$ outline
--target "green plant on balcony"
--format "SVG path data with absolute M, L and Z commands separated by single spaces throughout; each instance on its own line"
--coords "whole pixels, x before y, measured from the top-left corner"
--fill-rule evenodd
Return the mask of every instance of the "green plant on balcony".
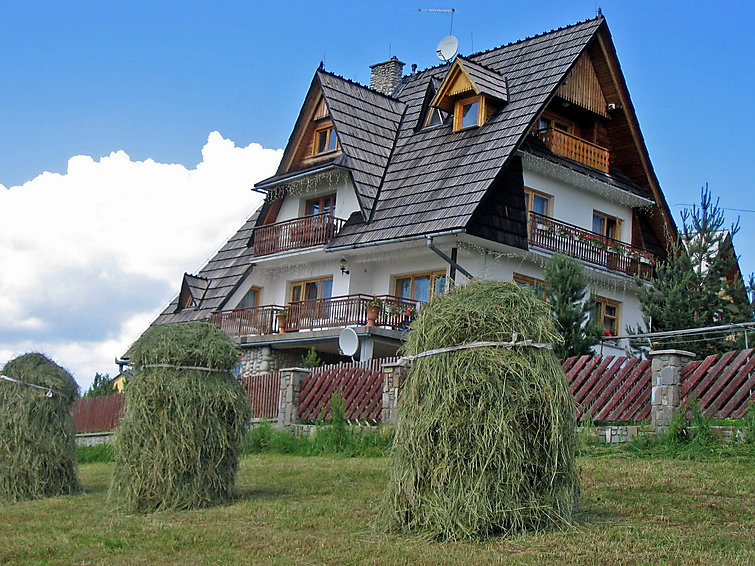
M 368 300 L 366 304 L 368 309 L 375 309 L 379 312 L 382 312 L 385 308 L 385 304 L 383 300 L 377 297 L 373 297 Z

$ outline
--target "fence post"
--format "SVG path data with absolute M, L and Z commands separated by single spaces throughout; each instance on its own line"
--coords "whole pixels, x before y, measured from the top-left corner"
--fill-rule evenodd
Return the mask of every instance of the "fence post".
M 396 417 L 396 410 L 399 393 L 411 365 L 409 362 L 393 362 L 382 365 L 384 378 L 383 382 L 382 405 L 381 422 L 385 424 L 390 424 L 394 422 Z
M 298 419 L 298 411 L 301 379 L 305 376 L 309 374 L 310 370 L 302 368 L 287 368 L 280 370 L 280 387 L 277 426 L 282 427 L 289 426 L 295 424 Z
M 651 382 L 651 424 L 659 436 L 665 433 L 674 415 L 678 410 L 681 404 L 681 376 L 683 367 L 694 358 L 694 353 L 681 350 L 660 350 L 651 352 L 647 355 L 652 359 L 651 369 L 652 373 Z

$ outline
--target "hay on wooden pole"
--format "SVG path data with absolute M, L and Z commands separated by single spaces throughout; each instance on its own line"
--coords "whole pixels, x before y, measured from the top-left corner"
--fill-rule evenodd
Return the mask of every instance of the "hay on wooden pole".
M 76 448 L 71 413 L 71 407 L 79 392 L 78 387 L 70 373 L 40 353 L 30 353 L 18 357 L 8 362 L 0 373 L 11 380 L 0 379 L 0 499 L 13 502 L 79 493 L 81 488 L 77 479 Z
M 114 440 L 115 470 L 109 492 L 110 499 L 118 509 L 131 513 L 138 513 L 203 507 L 227 501 L 233 497 L 240 450 L 250 416 L 250 409 L 242 388 L 230 372 L 239 360 L 239 350 L 230 338 L 210 324 L 201 321 L 154 326 L 131 346 L 131 363 L 140 370 L 127 384 L 125 411 L 117 427 Z
M 521 346 L 508 348 L 486 346 L 415 358 L 399 398 L 390 480 L 386 494 L 387 521 L 393 530 L 423 532 L 440 539 L 462 539 L 523 532 L 569 523 L 579 489 L 574 457 L 576 436 L 574 402 L 558 359 L 550 349 Z M 405 347 L 405 355 L 410 356 L 437 349 L 483 341 L 504 342 L 531 340 L 536 343 L 553 343 L 560 340 L 547 305 L 533 294 L 511 282 L 476 281 L 435 298 L 418 313 Z

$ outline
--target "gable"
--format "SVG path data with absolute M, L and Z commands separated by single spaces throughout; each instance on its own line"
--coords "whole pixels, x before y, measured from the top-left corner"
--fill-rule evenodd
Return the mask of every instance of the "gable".
M 566 80 L 558 90 L 557 95 L 567 101 L 604 117 L 608 118 L 606 100 L 600 82 L 596 73 L 589 53 L 584 53 L 577 61 Z

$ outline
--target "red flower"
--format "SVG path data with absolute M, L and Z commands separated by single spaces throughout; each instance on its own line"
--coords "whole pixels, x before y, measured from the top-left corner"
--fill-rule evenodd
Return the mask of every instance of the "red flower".
M 610 330 L 604 330 L 603 333 L 606 336 L 612 336 L 612 334 Z

